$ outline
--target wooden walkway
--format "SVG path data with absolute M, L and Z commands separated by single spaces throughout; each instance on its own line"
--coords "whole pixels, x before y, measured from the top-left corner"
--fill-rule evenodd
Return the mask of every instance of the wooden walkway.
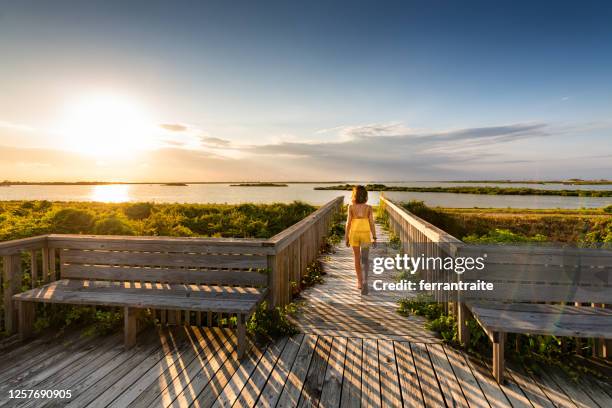
M 0 359 L 0 407 L 61 407 L 188 407 L 284 407 L 307 406 L 338 407 L 380 406 L 435 407 L 453 406 L 470 407 L 612 407 L 612 387 L 596 379 L 583 377 L 575 384 L 560 373 L 552 371 L 537 379 L 522 371 L 507 369 L 508 383 L 500 387 L 493 379 L 486 362 L 474 358 L 443 344 L 424 328 L 421 318 L 402 318 L 394 312 L 393 296 L 372 293 L 362 297 L 354 287 L 350 249 L 337 247 L 337 253 L 322 258 L 326 272 L 325 283 L 303 292 L 305 306 L 297 321 L 303 333 L 260 347 L 252 345 L 242 362 L 236 359 L 234 334 L 230 329 L 183 327 L 140 333 L 137 347 L 126 351 L 120 335 L 90 338 L 68 333 L 59 339 L 42 337 L 3 353 Z M 71 390 L 72 399 L 11 400 L 7 392 L 11 390 Z M 393 253 L 384 242 L 373 254 Z

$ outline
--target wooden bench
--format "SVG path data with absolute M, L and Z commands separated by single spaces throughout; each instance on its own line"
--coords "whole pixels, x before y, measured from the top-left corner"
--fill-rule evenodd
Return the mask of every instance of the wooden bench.
M 586 248 L 574 249 L 525 246 L 467 246 L 460 247 L 457 257 L 477 257 L 486 254 L 485 269 L 479 273 L 467 272 L 458 277 L 464 281 L 483 280 L 494 283 L 494 291 L 465 291 L 459 294 L 458 321 L 460 342 L 466 345 L 469 341 L 469 333 L 466 326 L 466 320 L 471 314 L 487 334 L 493 346 L 493 374 L 499 383 L 504 380 L 504 345 L 506 333 L 514 333 L 580 337 L 602 339 L 612 339 L 612 310 L 603 307 L 612 303 L 612 251 Z
M 198 241 L 185 238 L 73 236 L 49 236 L 50 250 L 58 253 L 61 279 L 31 290 L 12 296 L 18 307 L 19 334 L 23 340 L 32 334 L 35 302 L 122 307 L 124 311 L 125 346 L 130 348 L 136 342 L 138 312 L 143 309 L 157 309 L 167 311 L 185 311 L 188 317 L 192 312 L 226 313 L 237 316 L 238 356 L 242 357 L 246 349 L 246 336 L 245 323 L 266 296 L 268 282 L 267 269 L 267 250 L 259 241 L 239 240 L 214 240 Z

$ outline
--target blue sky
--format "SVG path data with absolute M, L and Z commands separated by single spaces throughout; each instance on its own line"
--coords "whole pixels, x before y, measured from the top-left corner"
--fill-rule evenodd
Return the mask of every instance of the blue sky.
M 5 149 L 0 169 L 8 179 L 95 179 L 132 180 L 188 178 L 194 180 L 297 179 L 347 179 L 568 178 L 612 178 L 612 6 L 609 2 L 373 1 L 328 2 L 264 1 L 90 2 L 86 1 L 0 1 L 0 149 Z

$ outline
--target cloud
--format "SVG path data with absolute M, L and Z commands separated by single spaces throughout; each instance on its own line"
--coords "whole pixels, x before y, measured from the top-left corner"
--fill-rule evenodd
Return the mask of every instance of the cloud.
M 439 132 L 418 132 L 398 123 L 345 127 L 337 130 L 341 139 L 329 142 L 286 142 L 271 144 L 250 146 L 249 153 L 262 156 L 274 156 L 277 163 L 285 162 L 293 168 L 301 168 L 305 173 L 314 172 L 328 174 L 324 179 L 409 179 L 439 177 L 448 177 L 456 174 L 469 163 L 476 163 L 499 154 L 499 149 L 501 145 L 528 139 L 546 137 L 551 134 L 549 126 L 543 123 L 521 123 L 497 126 L 468 128 Z M 499 160 L 513 160 L 516 158 L 500 157 Z
M 215 137 L 209 137 L 205 136 L 201 138 L 201 140 L 203 145 L 209 147 L 227 148 L 231 145 L 231 141 Z
M 183 132 L 188 130 L 188 127 L 184 125 L 180 124 L 160 124 L 159 127 L 166 130 L 174 132 Z
M 562 97 L 561 100 L 562 101 L 566 101 L 570 99 L 570 97 L 568 96 L 564 96 L 566 97 Z

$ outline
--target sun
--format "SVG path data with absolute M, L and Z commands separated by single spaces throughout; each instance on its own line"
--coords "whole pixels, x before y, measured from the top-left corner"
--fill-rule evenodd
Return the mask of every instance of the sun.
M 60 133 L 64 136 L 65 148 L 87 155 L 113 157 L 130 155 L 153 147 L 155 143 L 155 127 L 145 109 L 137 102 L 127 97 L 115 94 L 101 93 L 82 97 L 67 104 L 64 116 L 60 126 Z

